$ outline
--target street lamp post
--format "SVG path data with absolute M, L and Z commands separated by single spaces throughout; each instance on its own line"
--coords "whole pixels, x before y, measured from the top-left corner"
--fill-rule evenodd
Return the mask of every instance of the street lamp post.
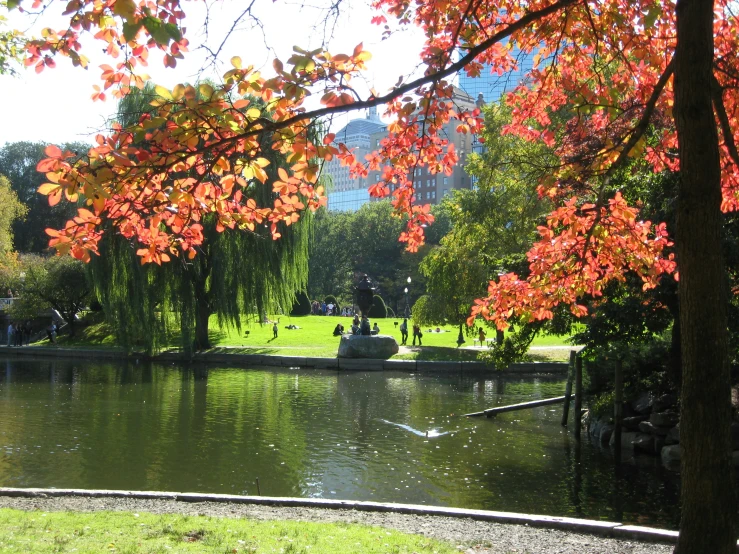
M 409 289 L 407 286 L 404 290 L 406 303 L 405 310 L 405 317 L 406 319 L 410 317 L 410 312 L 408 294 Z M 407 279 L 408 287 L 411 283 L 411 279 L 410 275 Z

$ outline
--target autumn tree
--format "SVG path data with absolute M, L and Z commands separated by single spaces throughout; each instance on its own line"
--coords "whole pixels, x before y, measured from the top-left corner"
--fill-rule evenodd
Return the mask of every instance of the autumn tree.
M 720 244 L 722 212 L 737 208 L 736 118 L 739 110 L 736 19 L 729 0 L 625 1 L 590 2 L 583 0 L 477 2 L 473 0 L 408 3 L 404 0 L 375 0 L 376 22 L 389 28 L 418 25 L 426 38 L 419 59 L 427 68 L 420 78 L 402 80 L 386 94 L 375 91 L 363 100 L 351 81 L 365 69 L 370 56 L 360 44 L 350 55 L 298 49 L 286 64 L 276 59 L 273 76 L 265 77 L 235 58 L 222 86 L 207 92 L 201 102 L 192 88 L 181 86 L 159 91 L 163 99 L 153 120 L 99 138 L 88 159 L 70 164 L 71 154 L 51 147 L 38 167 L 50 181 L 40 189 L 54 202 L 83 194 L 90 204 L 61 230 L 51 231 L 53 246 L 84 260 L 96 254 L 106 220 L 126 237 L 140 241 L 143 261 L 162 262 L 202 244 L 201 214 L 216 213 L 221 226 L 252 229 L 265 223 L 277 239 L 280 224 L 322 204 L 317 167 L 311 160 L 338 156 L 358 176 L 381 170 L 383 179 L 369 189 L 375 197 L 392 196 L 395 209 L 410 216 L 401 238 L 413 250 L 423 242 L 423 226 L 432 220 L 428 207 L 415 204 L 412 173 L 420 164 L 437 173 L 450 171 L 459 158 L 441 132 L 449 121 L 457 120 L 461 131 L 478 132 L 482 123 L 478 112 L 456 109 L 449 79 L 461 69 L 475 76 L 488 64 L 500 73 L 516 65 L 508 44 L 537 57 L 529 80 L 506 99 L 513 110 L 513 123 L 505 131 L 555 148 L 559 161 L 540 183 L 540 193 L 556 204 L 529 255 L 530 272 L 526 280 L 510 274 L 490 283 L 487 297 L 475 305 L 472 316 L 489 317 L 504 329 L 510 316 L 546 320 L 559 305 L 568 305 L 576 317 L 587 314 L 581 298 L 599 296 L 604 286 L 632 271 L 648 289 L 675 271 L 678 260 L 683 381 L 681 397 L 682 515 L 678 553 L 727 553 L 735 550 L 735 504 L 730 453 L 730 385 L 727 358 L 725 269 Z M 112 85 L 121 95 L 144 82 L 137 70 L 152 49 L 162 49 L 169 66 L 189 47 L 179 28 L 184 14 L 178 1 L 161 2 L 155 15 L 146 2 L 81 0 L 70 7 L 72 25 L 58 32 L 48 28 L 42 38 L 27 41 L 25 63 L 40 72 L 65 55 L 76 65 L 87 66 L 80 37 L 91 30 L 113 57 L 125 49 L 124 61 L 103 67 L 103 84 L 93 95 L 100 99 Z M 671 242 L 663 225 L 645 221 L 612 185 L 611 177 L 633 157 L 642 157 L 658 171 L 667 168 L 680 172 L 675 259 L 663 254 Z M 310 140 L 310 126 L 317 117 L 385 104 L 389 134 L 376 153 L 360 161 L 345 145 Z M 286 154 L 292 166 L 273 182 L 265 172 L 264 142 L 259 137 L 268 137 L 272 148 Z M 251 206 L 242 194 L 255 180 L 272 185 L 279 195 L 270 206 Z M 246 109 L 233 93 L 261 96 L 265 106 Z M 645 140 L 651 122 L 658 118 L 670 123 L 654 141 Z M 561 126 L 550 115 L 565 105 L 573 116 Z M 321 96 L 322 107 L 310 110 L 304 103 L 313 93 Z M 189 171 L 214 178 L 178 179 L 177 175 Z M 150 145 L 144 152 L 133 143 L 144 136 Z
M 290 309 L 294 292 L 305 287 L 307 276 L 307 253 L 312 221 L 307 217 L 292 225 L 280 223 L 281 240 L 273 241 L 262 225 L 249 232 L 219 228 L 219 220 L 213 214 L 204 214 L 200 221 L 203 240 L 193 251 L 193 255 L 173 263 L 140 265 L 134 242 L 119 235 L 109 234 L 100 243 L 105 252 L 91 262 L 91 274 L 96 292 L 120 343 L 127 348 L 139 344 L 151 352 L 164 342 L 169 329 L 179 330 L 182 346 L 187 351 L 211 348 L 209 333 L 211 316 L 216 316 L 220 324 L 231 326 L 240 331 L 247 315 L 258 316 Z M 151 85 L 141 91 L 135 90 L 119 103 L 117 118 L 120 125 L 129 126 L 142 119 L 150 118 L 151 103 L 160 100 Z M 274 193 L 265 187 L 254 187 L 244 193 L 248 201 L 263 204 L 272 200 Z M 278 171 L 286 165 L 278 154 L 272 154 L 266 170 L 274 180 Z

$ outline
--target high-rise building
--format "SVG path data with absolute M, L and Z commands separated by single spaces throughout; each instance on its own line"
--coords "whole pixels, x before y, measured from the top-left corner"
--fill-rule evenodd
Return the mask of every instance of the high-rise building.
M 437 204 L 454 189 L 469 188 L 473 185 L 470 178 L 464 170 L 467 155 L 473 150 L 473 135 L 457 133 L 458 121 L 452 120 L 445 127 L 441 136 L 453 143 L 460 160 L 451 175 L 429 173 L 428 167 L 416 168 L 412 177 L 415 191 L 415 204 Z M 380 181 L 382 171 L 371 171 L 366 178 L 351 179 L 349 175 L 349 168 L 341 166 L 339 160 L 333 160 L 325 165 L 324 170 L 330 177 L 333 184 L 328 195 L 328 210 L 353 211 L 371 199 L 367 190 L 369 186 Z M 357 119 L 350 122 L 336 134 L 336 141 L 345 143 L 348 148 L 353 149 L 357 159 L 362 160 L 366 154 L 380 148 L 381 141 L 387 136 L 386 126 L 378 119 L 376 111 L 371 110 L 366 119 Z M 456 86 L 451 100 L 461 109 L 472 109 L 476 106 L 474 99 Z
M 365 119 L 355 119 L 346 124 L 336 135 L 336 142 L 344 143 L 346 147 L 353 151 L 355 156 L 360 160 L 375 149 L 370 136 L 376 133 L 384 133 L 386 126 L 377 114 L 377 108 L 371 107 Z M 328 196 L 328 209 L 358 209 L 352 207 L 363 195 L 349 195 L 353 199 L 347 202 L 348 195 L 336 196 L 341 193 L 362 189 L 366 191 L 370 184 L 369 179 L 354 179 L 349 176 L 349 167 L 341 165 L 342 164 L 336 157 L 324 166 L 323 171 L 332 178 Z
M 533 67 L 533 53 L 523 53 L 515 46 L 510 54 L 517 60 L 517 68 L 501 75 L 492 73 L 490 65 L 484 64 L 479 77 L 469 77 L 463 70 L 459 74 L 459 87 L 476 100 L 481 96 L 485 103 L 497 102 L 503 94 L 511 91 L 524 81 L 526 77 Z M 459 51 L 460 58 L 464 51 Z

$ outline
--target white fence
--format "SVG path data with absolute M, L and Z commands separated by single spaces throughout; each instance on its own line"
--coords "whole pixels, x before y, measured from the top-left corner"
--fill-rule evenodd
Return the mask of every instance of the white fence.
M 11 307 L 15 299 L 13 298 L 0 298 L 0 311 L 4 311 Z

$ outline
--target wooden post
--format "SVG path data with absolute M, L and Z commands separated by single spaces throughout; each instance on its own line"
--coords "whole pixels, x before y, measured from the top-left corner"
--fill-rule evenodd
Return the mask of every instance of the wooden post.
M 573 377 L 576 352 L 571 349 L 568 370 L 568 379 L 566 384 L 565 397 L 561 422 L 562 427 L 567 427 L 569 410 L 571 400 L 572 386 L 572 381 Z
M 623 407 L 623 373 L 622 360 L 617 358 L 615 368 L 614 404 L 614 438 L 615 454 L 616 464 L 620 463 L 621 457 L 621 443 L 622 429 Z
M 575 433 L 577 438 L 580 438 L 582 411 L 582 358 L 578 355 L 575 360 L 575 395 L 574 412 Z

